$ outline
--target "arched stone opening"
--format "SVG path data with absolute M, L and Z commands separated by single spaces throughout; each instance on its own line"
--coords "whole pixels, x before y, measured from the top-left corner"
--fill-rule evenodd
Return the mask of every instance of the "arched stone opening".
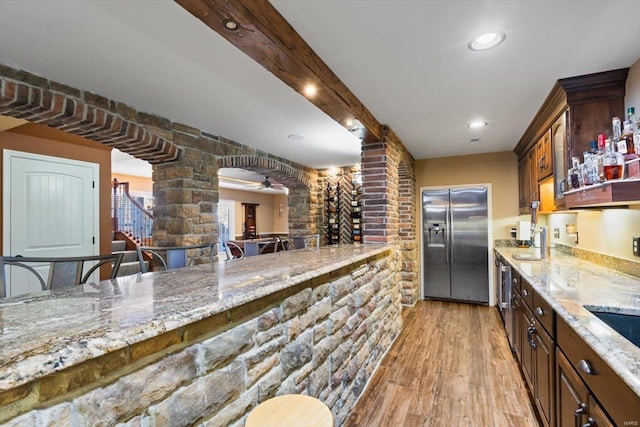
M 217 159 L 217 168 L 240 168 L 252 171 L 271 178 L 288 188 L 288 214 L 289 234 L 293 236 L 320 233 L 322 216 L 321 187 L 318 183 L 318 173 L 310 169 L 297 168 L 276 159 L 269 157 L 241 155 L 235 156 L 225 156 Z

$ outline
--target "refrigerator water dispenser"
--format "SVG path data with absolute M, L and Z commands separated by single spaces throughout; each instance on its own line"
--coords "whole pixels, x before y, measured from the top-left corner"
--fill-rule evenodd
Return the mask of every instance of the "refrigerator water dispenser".
M 427 247 L 445 247 L 445 232 L 446 224 L 438 222 L 431 222 L 427 221 Z

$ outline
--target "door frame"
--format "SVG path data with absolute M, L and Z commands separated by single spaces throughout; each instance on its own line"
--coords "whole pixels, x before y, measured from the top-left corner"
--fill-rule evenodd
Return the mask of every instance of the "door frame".
M 11 212 L 10 207 L 11 185 L 11 159 L 17 157 L 48 162 L 55 162 L 70 165 L 89 167 L 93 170 L 93 174 L 95 183 L 95 189 L 92 193 L 93 221 L 93 234 L 95 237 L 95 242 L 92 253 L 87 255 L 98 255 L 100 252 L 100 183 L 100 168 L 98 163 L 77 160 L 8 149 L 2 149 L 3 165 L 3 174 L 2 178 L 3 198 L 3 206 L 2 210 L 3 214 L 3 237 L 2 256 L 10 256 L 11 228 Z
M 469 183 L 467 184 L 462 184 L 438 186 L 428 186 L 419 188 L 418 197 L 419 216 L 420 220 L 419 229 L 419 239 L 420 243 L 418 248 L 420 261 L 418 265 L 420 269 L 420 299 L 424 300 L 425 296 L 424 283 L 425 279 L 424 274 L 423 258 L 424 252 L 424 215 L 422 203 L 422 195 L 424 191 L 434 190 L 455 189 L 478 187 L 487 187 L 487 212 L 488 220 L 487 245 L 488 253 L 487 260 L 489 291 L 489 306 L 496 306 L 496 285 L 493 272 L 494 253 L 493 236 L 492 192 L 492 183 Z

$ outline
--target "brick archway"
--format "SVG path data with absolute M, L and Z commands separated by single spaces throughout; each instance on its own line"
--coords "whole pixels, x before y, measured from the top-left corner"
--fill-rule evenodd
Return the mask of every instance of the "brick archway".
M 0 114 L 44 125 L 116 148 L 137 158 L 156 164 L 177 160 L 180 156 L 180 149 L 172 142 L 150 128 L 144 122 L 149 116 L 121 103 L 115 102 L 90 92 L 69 87 L 26 72 L 0 65 Z
M 217 159 L 217 168 L 239 168 L 249 170 L 272 178 L 289 189 L 288 200 L 289 207 L 288 212 L 289 232 L 291 236 L 321 233 L 322 228 L 322 214 L 321 187 L 318 183 L 318 175 L 317 171 L 302 167 L 298 168 L 271 157 L 267 157 L 245 155 L 223 156 Z

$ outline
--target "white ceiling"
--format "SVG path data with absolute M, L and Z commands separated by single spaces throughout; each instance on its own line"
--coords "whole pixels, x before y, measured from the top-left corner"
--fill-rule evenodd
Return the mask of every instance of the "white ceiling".
M 416 159 L 512 150 L 557 79 L 629 66 L 640 57 L 640 0 L 531 0 L 508 1 L 448 0 L 327 0 L 323 1 L 271 0 L 273 4 L 381 123 L 390 125 Z M 85 89 L 157 114 L 312 167 L 320 168 L 359 163 L 360 143 L 355 137 L 171 0 L 85 1 L 0 0 L 0 63 L 17 67 L 74 87 Z M 507 32 L 505 44 L 486 52 L 470 52 L 466 46 L 471 37 L 495 28 Z M 486 120 L 490 125 L 477 131 L 465 126 L 474 119 Z M 306 136 L 299 142 L 286 137 L 294 133 Z M 475 137 L 482 139 L 479 145 L 468 144 Z

